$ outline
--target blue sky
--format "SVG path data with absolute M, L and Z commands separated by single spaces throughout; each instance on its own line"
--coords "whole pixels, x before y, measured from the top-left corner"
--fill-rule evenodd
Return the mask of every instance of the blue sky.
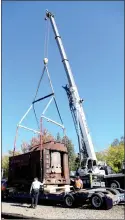
M 124 76 L 124 3 L 115 1 L 107 2 L 65 2 L 61 1 L 51 2 L 24 2 L 2 2 L 2 152 L 5 153 L 13 148 L 16 126 L 19 121 L 29 107 L 33 99 L 36 89 L 43 67 L 45 28 L 45 23 L 44 18 L 46 9 L 52 11 L 55 15 L 57 25 L 69 60 L 80 95 L 84 100 L 84 108 L 95 151 L 99 151 L 108 147 L 115 138 L 119 138 L 123 135 L 124 131 Z M 48 57 L 49 61 L 48 67 L 51 75 L 57 100 L 67 133 L 75 145 L 75 150 L 78 151 L 77 138 L 75 131 L 74 126 L 69 108 L 66 94 L 62 87 L 67 84 L 67 78 L 62 64 L 60 55 L 57 47 L 51 27 L 50 28 L 49 53 Z M 49 93 L 47 78 L 44 77 L 39 93 L 38 97 L 41 97 Z M 19 138 L 17 144 L 17 149 L 19 149 L 22 140 L 29 140 L 31 134 L 20 129 L 19 134 Z M 31 112 L 23 124 L 35 128 L 36 124 Z M 54 135 L 61 130 L 57 127 L 44 123 L 44 126 Z M 53 105 L 52 105 L 46 116 L 48 116 L 58 121 Z M 37 112 L 39 118 L 46 101 L 37 105 Z

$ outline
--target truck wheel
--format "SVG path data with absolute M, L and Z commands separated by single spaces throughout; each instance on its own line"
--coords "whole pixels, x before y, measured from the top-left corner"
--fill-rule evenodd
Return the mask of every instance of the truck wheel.
M 73 207 L 74 203 L 74 197 L 71 195 L 66 195 L 64 199 L 65 205 L 70 208 Z
M 114 189 L 119 188 L 120 188 L 120 183 L 117 181 L 112 181 L 110 185 L 110 187 Z
M 93 208 L 100 209 L 103 205 L 104 201 L 102 195 L 99 193 L 94 193 L 91 198 L 91 204 Z
M 120 193 L 119 190 L 111 188 L 109 188 L 106 190 L 114 195 L 118 195 Z

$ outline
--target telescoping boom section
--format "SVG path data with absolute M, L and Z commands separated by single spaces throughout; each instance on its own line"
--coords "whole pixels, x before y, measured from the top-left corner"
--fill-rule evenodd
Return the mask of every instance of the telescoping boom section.
M 50 12 L 47 11 L 46 13 L 46 17 L 50 20 L 55 36 L 56 41 L 59 49 L 62 60 L 62 62 L 64 66 L 68 80 L 68 84 L 65 88 L 69 100 L 69 104 L 73 119 L 77 134 L 78 138 L 79 147 L 79 151 L 81 166 L 82 164 L 82 162 L 86 160 L 84 159 L 89 159 L 96 162 L 96 156 L 94 150 L 93 144 L 91 138 L 87 125 L 85 114 L 83 109 L 82 102 L 83 101 L 80 97 L 78 92 L 77 87 L 75 83 L 70 65 L 63 46 L 62 42 L 61 37 L 57 28 L 56 21 L 55 23 L 54 15 Z

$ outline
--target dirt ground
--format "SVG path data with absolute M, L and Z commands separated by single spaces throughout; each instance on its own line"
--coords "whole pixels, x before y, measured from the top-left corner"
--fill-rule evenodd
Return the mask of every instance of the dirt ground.
M 47 219 L 124 219 L 125 213 L 125 209 L 124 211 L 125 206 L 123 205 L 118 205 L 109 210 L 95 210 L 90 208 L 86 206 L 79 208 L 64 208 L 60 206 L 50 205 L 38 205 L 36 209 L 32 209 L 28 207 L 31 205 L 24 203 L 25 204 L 17 203 L 10 203 L 2 202 L 2 210 L 0 211 L 7 213 L 11 213 L 20 214 L 25 216 L 32 217 Z

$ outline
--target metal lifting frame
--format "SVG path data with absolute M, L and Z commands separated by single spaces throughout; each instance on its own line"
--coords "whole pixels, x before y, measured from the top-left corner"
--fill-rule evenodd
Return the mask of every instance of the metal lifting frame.
M 39 124 L 36 114 L 34 104 L 47 98 L 51 97 L 49 101 L 45 107 L 40 118 L 41 121 L 42 118 L 47 120 L 47 122 L 49 122 L 53 123 L 58 126 L 62 128 L 63 129 L 63 133 L 65 137 L 65 128 L 63 124 L 63 123 L 59 110 L 56 100 L 54 90 L 50 76 L 47 66 L 48 65 L 44 65 L 44 66 L 41 77 L 40 78 L 36 92 L 34 99 L 31 105 L 26 112 L 17 125 L 16 133 L 14 143 L 13 157 L 14 155 L 14 151 L 15 153 L 17 139 L 18 133 L 19 128 L 22 128 L 26 130 L 31 131 L 38 134 L 41 134 L 40 128 L 39 130 L 32 129 L 34 128 L 29 128 L 21 124 L 26 117 L 30 111 L 32 109 L 33 109 L 38 126 L 39 129 Z M 50 86 L 52 91 L 52 93 L 41 98 L 37 99 L 36 98 L 41 82 L 42 79 L 45 72 L 46 71 L 49 81 Z M 61 122 L 61 124 L 45 116 L 45 114 L 46 112 L 53 100 L 54 100 L 55 105 Z

